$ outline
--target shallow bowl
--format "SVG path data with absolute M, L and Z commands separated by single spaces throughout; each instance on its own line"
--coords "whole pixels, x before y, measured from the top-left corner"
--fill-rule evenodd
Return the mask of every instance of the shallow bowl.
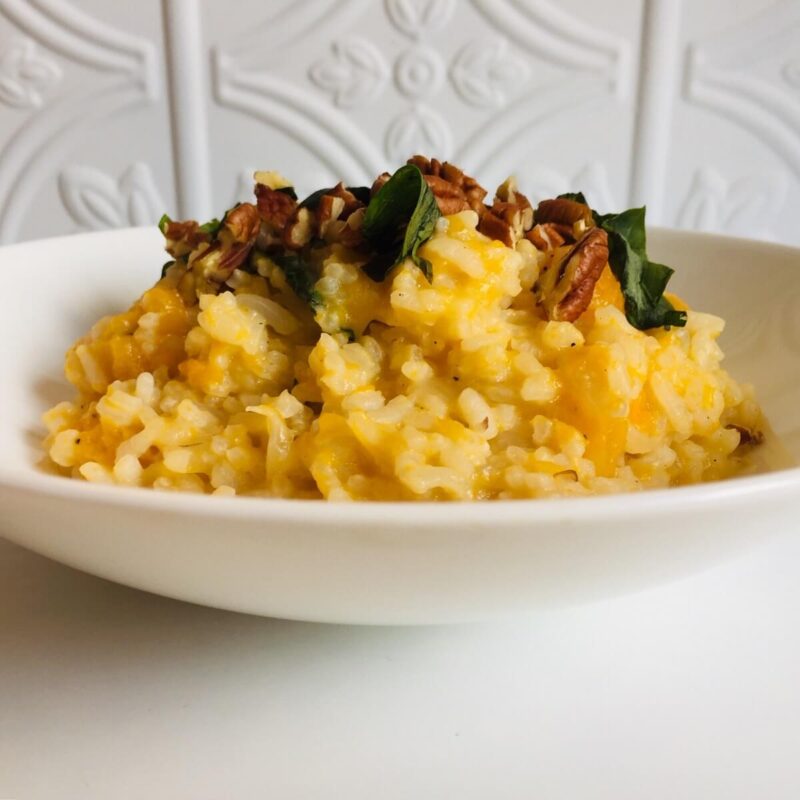
M 435 623 L 477 619 L 546 605 L 570 603 L 639 589 L 716 564 L 778 531 L 791 529 L 800 508 L 800 469 L 793 468 L 701 486 L 581 499 L 439 504 L 329 504 L 324 502 L 212 497 L 95 485 L 51 475 L 42 468 L 40 413 L 56 402 L 73 396 L 62 376 L 63 352 L 100 316 L 125 309 L 156 278 L 163 258 L 161 238 L 155 229 L 132 229 L 31 242 L 0 249 L 0 269 L 6 289 L 0 301 L 0 392 L 0 533 L 10 540 L 69 565 L 127 585 L 207 605 L 286 618 L 345 623 Z M 727 368 L 739 379 L 753 382 L 774 430 L 796 460 L 800 449 L 800 250 L 746 240 L 656 229 L 649 238 L 652 258 L 678 267 L 673 287 L 695 307 L 724 316 L 729 325 L 722 339 Z

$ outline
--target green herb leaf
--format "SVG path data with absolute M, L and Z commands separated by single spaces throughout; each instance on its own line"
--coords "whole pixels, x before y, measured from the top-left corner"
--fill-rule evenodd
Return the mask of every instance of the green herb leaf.
M 593 211 L 596 224 L 606 231 L 609 237 L 609 261 L 612 271 L 619 282 L 624 296 L 626 317 L 633 326 L 641 330 L 665 326 L 683 327 L 686 323 L 686 313 L 675 309 L 663 295 L 669 280 L 674 271 L 670 267 L 650 261 L 646 252 L 645 207 L 629 209 L 619 214 L 600 215 Z
M 582 192 L 578 192 L 574 193 L 568 192 L 569 193 L 564 193 L 557 196 L 557 199 L 565 199 L 581 203 L 588 206 L 588 204 L 584 195 Z
M 437 221 L 441 215 L 435 198 L 418 167 L 411 164 L 399 168 L 370 201 L 365 213 L 362 230 L 366 239 L 376 249 L 377 254 L 364 268 L 367 275 L 377 281 L 383 280 L 391 267 L 409 256 L 430 280 L 431 275 L 431 264 L 417 254 L 418 247 L 432 235 Z
M 326 188 L 315 191 L 298 204 L 300 208 L 308 208 L 313 211 L 319 206 L 320 201 L 323 196 L 331 191 L 331 188 Z
M 311 266 L 298 254 L 282 252 L 268 255 L 280 268 L 283 272 L 289 285 L 298 297 L 306 301 L 314 309 L 322 305 L 322 296 L 314 289 L 315 279 Z
M 167 227 L 172 221 L 170 217 L 165 213 L 161 217 L 158 223 L 158 227 L 162 234 L 166 236 Z
M 208 234 L 212 237 L 216 235 L 224 222 L 214 217 L 213 219 L 199 226 L 199 230 L 204 233 Z

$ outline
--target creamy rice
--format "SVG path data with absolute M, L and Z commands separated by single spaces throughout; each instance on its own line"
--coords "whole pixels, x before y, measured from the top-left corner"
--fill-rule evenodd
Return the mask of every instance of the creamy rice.
M 571 496 L 677 485 L 728 477 L 743 468 L 740 430 L 759 430 L 764 423 L 750 387 L 738 384 L 719 366 L 723 355 L 716 343 L 725 323 L 715 316 L 689 310 L 686 327 L 640 331 L 627 322 L 618 285 L 606 266 L 586 312 L 573 322 L 547 320 L 530 292 L 543 266 L 543 254 L 524 241 L 513 249 L 478 232 L 473 211 L 443 217 L 419 253 L 433 265 L 431 283 L 409 259 L 397 266 L 381 284 L 367 279 L 346 249 L 334 245 L 326 257 L 316 287 L 320 302 L 313 310 L 289 289 L 283 272 L 266 256 L 256 259 L 256 275 L 237 270 L 221 294 L 198 292 L 186 267 L 178 263 L 127 312 L 100 320 L 68 353 L 65 372 L 80 394 L 75 402 L 63 402 L 46 413 L 48 454 L 64 474 L 94 482 L 210 493 L 343 500 L 461 500 Z

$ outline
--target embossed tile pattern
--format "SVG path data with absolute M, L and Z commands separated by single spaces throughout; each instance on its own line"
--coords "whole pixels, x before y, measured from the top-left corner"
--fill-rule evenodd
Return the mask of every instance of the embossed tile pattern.
M 141 0 L 134 5 L 98 0 L 0 0 L 0 241 L 7 242 L 74 231 L 153 223 L 165 209 L 178 216 L 205 216 L 249 195 L 253 169 L 279 167 L 304 191 L 341 177 L 358 183 L 420 151 L 451 158 L 492 185 L 514 172 L 533 198 L 581 187 L 595 206 L 608 209 L 646 200 L 656 223 L 800 243 L 800 227 L 793 223 L 800 208 L 800 4 L 795 0 L 613 0 L 599 5 L 577 0 L 237 0 Z

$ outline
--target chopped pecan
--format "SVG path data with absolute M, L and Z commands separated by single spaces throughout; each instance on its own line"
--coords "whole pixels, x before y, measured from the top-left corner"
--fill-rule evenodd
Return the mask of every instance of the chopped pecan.
M 373 196 L 387 183 L 391 176 L 389 172 L 384 172 L 376 178 L 372 185 L 371 190 L 371 196 Z
M 438 171 L 436 174 L 445 180 L 456 185 L 462 188 L 466 177 L 463 171 L 458 167 L 447 162 L 439 165 L 439 162 L 435 162 L 438 167 Z
M 430 175 L 439 176 L 441 172 L 442 163 L 436 159 L 428 159 L 427 157 L 420 155 L 415 155 L 408 159 L 407 164 L 412 164 L 418 167 L 423 174 L 424 175 Z
M 419 154 L 409 159 L 407 163 L 416 165 L 424 175 L 436 198 L 442 214 L 446 215 L 470 208 L 481 215 L 485 212 L 483 201 L 487 193 L 477 182 L 474 178 L 465 174 L 460 168 L 447 162 L 441 162 L 436 159 L 429 159 Z M 443 188 L 445 183 L 454 188 L 450 189 Z
M 500 240 L 509 247 L 514 247 L 523 236 L 525 232 L 525 225 L 530 221 L 527 213 L 531 208 L 526 209 L 514 202 L 504 202 L 496 199 L 491 208 L 485 207 L 484 214 L 479 218 L 478 231 L 491 238 Z
M 350 247 L 356 247 L 362 240 L 360 229 L 365 206 L 341 181 L 338 185 L 321 197 L 316 212 L 317 235 L 329 242 L 338 242 Z M 358 222 L 349 223 L 356 217 Z
M 494 240 L 499 240 L 511 248 L 514 244 L 511 226 L 503 220 L 490 212 L 487 212 L 481 217 L 478 229 L 483 234 Z
M 338 221 L 345 209 L 345 199 L 331 194 L 327 194 L 322 196 L 316 210 L 316 222 L 318 234 L 321 238 L 325 238 L 329 227 L 332 222 Z
M 343 214 L 345 218 L 364 205 L 350 190 L 346 188 L 341 181 L 325 196 L 330 196 L 341 199 L 344 203 Z
M 188 254 L 201 244 L 211 240 L 211 235 L 201 230 L 197 221 L 189 220 L 187 221 L 169 221 L 164 232 L 164 236 L 167 241 L 166 250 L 175 258 Z
M 514 202 L 517 191 L 517 184 L 516 180 L 513 176 L 509 176 L 497 189 L 495 195 L 496 199 L 502 202 Z
M 314 215 L 308 208 L 300 207 L 295 210 L 283 230 L 282 239 L 283 243 L 288 249 L 297 250 L 301 249 L 312 240 L 314 232 Z
M 550 270 L 556 270 L 555 283 L 551 291 L 541 300 L 551 320 L 574 322 L 585 311 L 591 300 L 597 281 L 608 262 L 608 241 L 606 232 L 599 228 L 592 228 L 567 252 L 557 265 L 551 265 Z
M 253 176 L 254 180 L 256 184 L 261 184 L 273 190 L 292 188 L 292 183 L 276 171 L 256 171 Z
M 481 216 L 484 212 L 486 208 L 483 201 L 487 193 L 487 191 L 471 178 L 466 177 L 462 188 L 464 192 L 470 208 Z
M 514 204 L 521 210 L 523 229 L 528 232 L 533 226 L 533 221 L 534 213 L 530 202 L 527 197 L 518 191 L 516 180 L 512 175 L 505 182 L 498 187 L 495 197 L 497 201 Z
M 273 232 L 282 232 L 297 207 L 297 201 L 293 198 L 288 193 L 272 189 L 263 184 L 257 184 L 255 188 L 258 211 L 261 218 Z
M 237 242 L 231 248 L 227 249 L 221 257 L 214 275 L 210 277 L 221 283 L 228 279 L 234 271 L 244 263 L 253 247 L 256 241 L 252 240 L 248 242 Z
M 523 210 L 520 206 L 513 202 L 504 202 L 496 200 L 491 208 L 491 213 L 499 217 L 507 222 L 511 226 L 513 239 L 514 243 L 520 239 L 524 233 L 523 222 Z
M 516 191 L 516 180 L 510 176 L 497 190 L 494 201 L 491 207 L 483 206 L 479 224 L 478 230 L 486 235 L 504 242 L 508 246 L 513 247 L 533 227 L 533 210 L 529 201 L 524 195 Z
M 541 223 L 550 222 L 570 225 L 571 226 L 580 221 L 584 223 L 586 227 L 590 227 L 594 224 L 590 207 L 585 204 L 565 198 L 557 198 L 540 201 L 535 212 L 535 223 Z
M 563 245 L 567 241 L 572 239 L 572 228 L 570 227 L 568 232 L 563 231 L 563 226 L 553 223 L 542 223 L 534 225 L 531 231 L 526 233 L 526 238 L 532 242 L 540 251 L 546 251 L 554 249 Z
M 366 206 L 354 211 L 347 219 L 346 224 L 339 236 L 339 241 L 348 248 L 357 248 L 364 242 L 362 231 L 363 220 L 366 210 Z
M 255 239 L 259 232 L 261 221 L 258 211 L 255 206 L 249 203 L 242 203 L 229 212 L 225 218 L 225 226 L 232 236 L 235 241 L 240 243 L 249 242 Z
M 424 178 L 436 199 L 441 214 L 445 216 L 459 212 L 470 208 L 465 195 L 461 188 L 439 176 L 428 174 Z

